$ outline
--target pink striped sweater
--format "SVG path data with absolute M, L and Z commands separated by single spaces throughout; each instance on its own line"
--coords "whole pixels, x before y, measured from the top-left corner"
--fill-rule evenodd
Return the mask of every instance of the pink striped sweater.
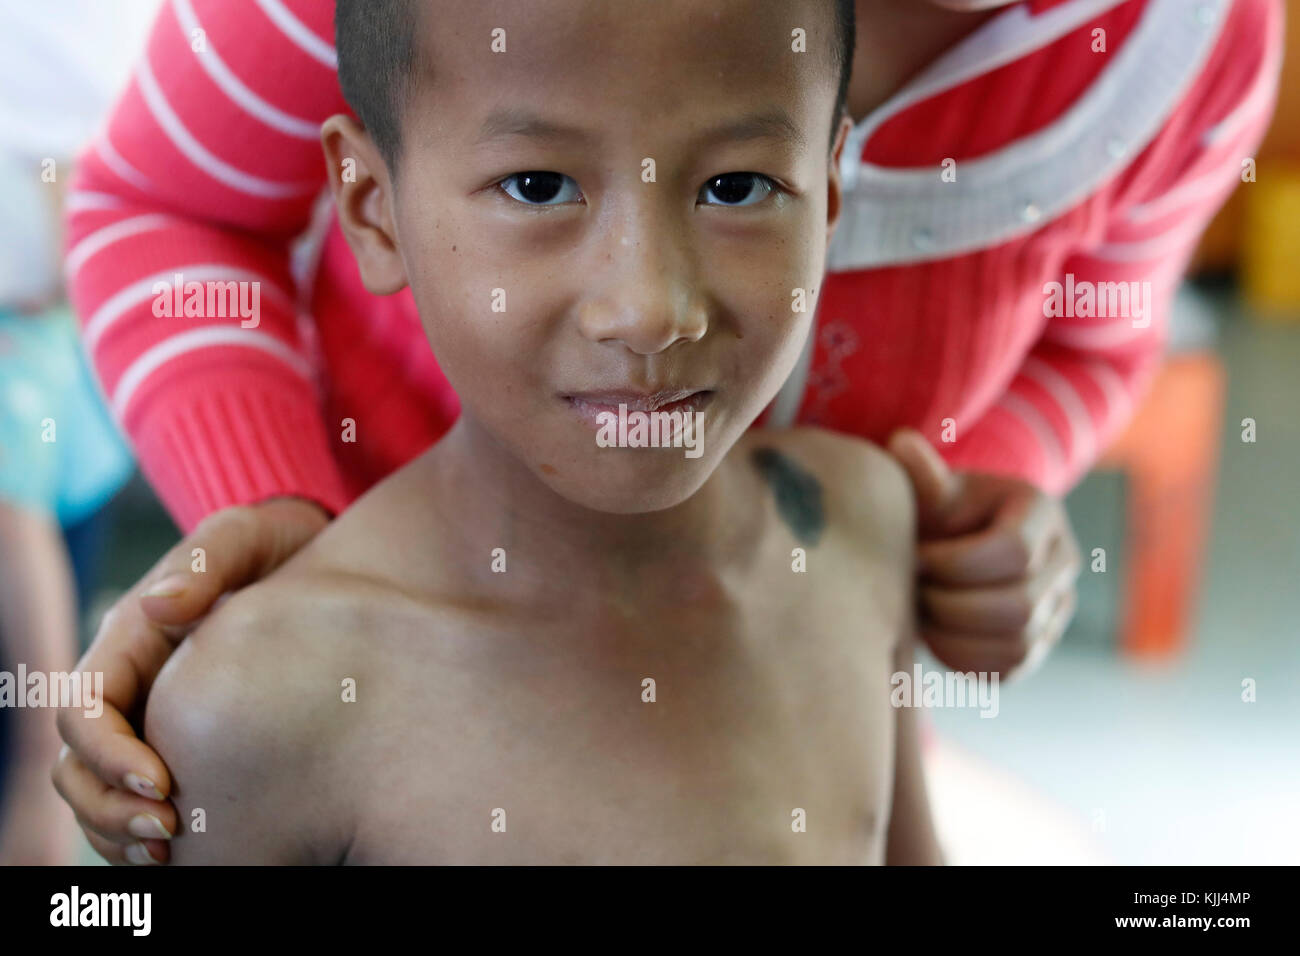
M 809 346 L 764 422 L 809 422 L 881 442 L 898 425 L 919 427 L 954 466 L 1021 476 L 1056 494 L 1072 486 L 1127 420 L 1161 357 L 1172 291 L 1204 226 L 1234 187 L 1270 119 L 1281 56 L 1281 0 L 1025 0 L 992 17 L 856 126 L 844 156 L 845 206 Z M 350 112 L 338 87 L 329 0 L 166 0 L 136 73 L 102 130 L 84 150 L 69 201 L 67 272 L 86 345 L 114 414 L 131 440 L 145 473 L 183 530 L 219 507 L 287 494 L 311 498 L 335 512 L 444 434 L 459 405 L 426 345 L 409 293 L 378 299 L 365 291 L 325 196 L 318 124 L 334 112 Z M 155 314 L 155 284 L 218 279 L 260 283 L 259 319 Z

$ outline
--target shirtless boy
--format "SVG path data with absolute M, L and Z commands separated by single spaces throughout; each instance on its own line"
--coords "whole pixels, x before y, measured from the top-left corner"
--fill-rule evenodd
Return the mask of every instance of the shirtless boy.
M 808 331 L 840 200 L 838 160 L 848 126 L 840 112 L 852 41 L 851 4 L 824 0 L 664 0 L 648 5 L 588 0 L 458 3 L 339 0 L 338 48 L 343 89 L 366 126 L 337 115 L 322 136 L 341 224 L 368 289 L 391 294 L 409 285 L 438 361 L 463 401 L 462 418 L 442 442 L 374 488 L 274 575 L 230 598 L 172 657 L 150 693 L 145 734 L 172 770 L 182 829 L 171 848 L 178 863 L 938 863 L 910 711 L 889 706 L 890 674 L 911 665 L 913 501 L 903 471 L 874 446 L 816 431 L 747 431 L 793 367 Z M 600 447 L 594 417 L 619 406 L 699 413 L 704 449 Z M 794 30 L 806 31 L 806 53 L 792 50 Z M 184 825 L 202 807 L 202 833 Z

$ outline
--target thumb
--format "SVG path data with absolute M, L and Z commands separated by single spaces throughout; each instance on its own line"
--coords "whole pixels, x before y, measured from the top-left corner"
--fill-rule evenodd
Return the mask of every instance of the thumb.
M 932 445 L 917 430 L 910 428 L 899 428 L 891 435 L 886 448 L 906 471 L 915 493 L 919 522 L 923 528 L 937 524 L 958 499 L 961 488 L 961 478 L 953 472 Z
M 190 624 L 210 611 L 221 594 L 241 588 L 266 576 L 305 545 L 329 521 L 327 513 L 311 502 L 276 499 L 259 505 L 229 507 L 210 516 L 168 554 L 150 577 L 150 583 L 141 598 L 141 607 L 155 624 L 173 627 Z M 197 571 L 191 559 L 195 554 L 203 554 L 203 563 Z

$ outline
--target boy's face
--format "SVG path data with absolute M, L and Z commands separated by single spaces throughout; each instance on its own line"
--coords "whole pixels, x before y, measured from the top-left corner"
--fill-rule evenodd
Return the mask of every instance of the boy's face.
M 487 0 L 473 4 L 424 5 L 418 40 L 432 72 L 417 78 L 402 124 L 403 156 L 391 175 L 366 136 L 342 116 L 327 122 L 324 139 L 341 220 L 370 291 L 387 294 L 409 284 L 431 344 L 467 415 L 559 495 L 597 510 L 626 513 L 668 508 L 692 495 L 775 394 L 795 363 L 810 326 L 823 275 L 826 246 L 839 209 L 838 154 L 847 125 L 840 122 L 834 156 L 828 149 L 837 78 L 832 64 L 834 7 L 826 0 L 683 0 L 612 4 L 605 0 Z M 682 448 L 599 447 L 594 416 L 604 410 L 647 409 L 676 398 L 665 408 L 701 414 L 703 455 L 688 458 Z M 357 158 L 356 183 L 342 183 L 338 171 L 344 157 Z M 796 27 L 806 31 L 806 52 L 792 51 Z M 796 289 L 804 291 L 806 311 L 794 312 Z

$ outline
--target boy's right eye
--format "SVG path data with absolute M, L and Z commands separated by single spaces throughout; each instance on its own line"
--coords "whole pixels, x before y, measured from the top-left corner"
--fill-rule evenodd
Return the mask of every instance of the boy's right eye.
M 518 202 L 532 206 L 553 206 L 581 200 L 581 193 L 577 183 L 571 178 L 562 174 L 548 171 L 530 171 L 513 174 L 497 183 L 503 192 Z

